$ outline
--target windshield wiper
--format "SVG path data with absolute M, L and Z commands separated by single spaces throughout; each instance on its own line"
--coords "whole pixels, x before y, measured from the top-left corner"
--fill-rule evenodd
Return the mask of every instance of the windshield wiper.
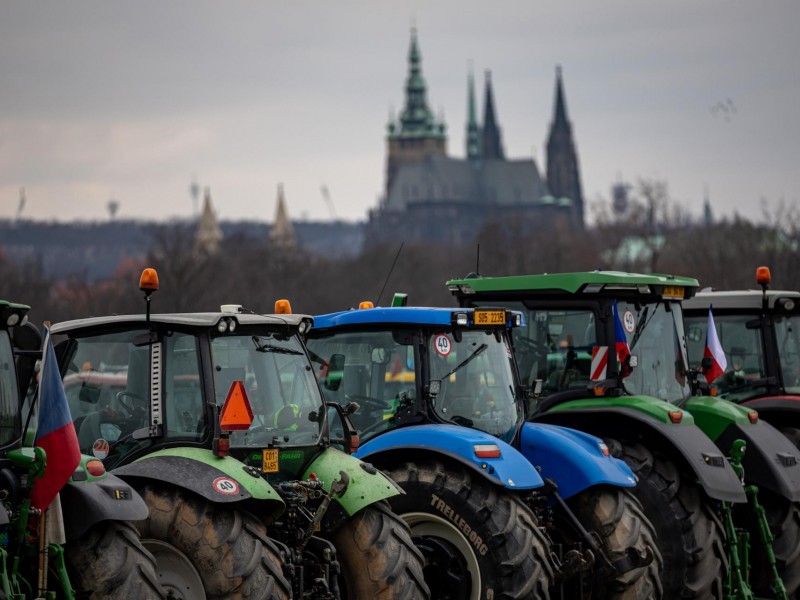
M 262 343 L 258 336 L 252 336 L 252 340 L 258 352 L 275 352 L 296 355 L 302 355 L 302 352 L 292 348 L 283 347 L 265 343 Z
M 452 375 L 459 370 L 465 366 L 489 347 L 487 344 L 483 343 L 471 354 L 449 372 L 440 378 L 442 381 L 446 380 Z

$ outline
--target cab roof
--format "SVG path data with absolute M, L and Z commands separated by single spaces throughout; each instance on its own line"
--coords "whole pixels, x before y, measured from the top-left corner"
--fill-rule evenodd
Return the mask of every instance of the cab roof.
M 697 293 L 693 299 L 683 302 L 684 312 L 701 311 L 706 313 L 711 304 L 715 309 L 728 310 L 750 310 L 757 311 L 762 308 L 763 291 L 759 290 L 728 290 L 724 291 L 704 290 Z M 792 298 L 799 305 L 800 292 L 780 290 L 767 290 L 768 308 L 775 308 L 776 301 L 781 298 Z
M 375 308 L 354 309 L 315 316 L 312 331 L 341 326 L 356 325 L 396 324 L 401 325 L 435 325 L 448 326 L 452 325 L 452 315 L 456 313 L 471 313 L 473 309 L 422 307 L 379 307 Z
M 659 287 L 676 286 L 687 288 L 699 288 L 699 282 L 693 278 L 664 274 L 643 274 L 614 271 L 598 271 L 549 274 L 541 274 L 497 277 L 469 276 L 462 279 L 454 279 L 446 282 L 451 292 L 463 294 L 487 292 L 525 291 L 529 290 L 577 293 L 590 284 L 610 286 L 620 285 L 624 286 L 647 285 Z
M 278 326 L 283 325 L 298 326 L 302 320 L 311 321 L 311 315 L 299 314 L 266 315 L 243 313 L 217 312 L 200 312 L 196 313 L 185 313 L 151 314 L 150 323 L 179 326 L 183 327 L 208 328 L 214 327 L 222 318 L 234 318 L 240 326 L 261 325 Z M 100 328 L 117 325 L 143 325 L 146 321 L 146 317 L 143 313 L 134 315 L 118 315 L 78 319 L 54 324 L 51 329 L 52 334 L 65 334 L 82 329 Z

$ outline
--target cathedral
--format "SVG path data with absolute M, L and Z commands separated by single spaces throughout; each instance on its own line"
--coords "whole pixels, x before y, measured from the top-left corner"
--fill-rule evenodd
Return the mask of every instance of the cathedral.
M 485 80 L 482 124 L 478 122 L 473 75 L 468 77 L 465 158 L 458 158 L 447 155 L 447 139 L 445 122 L 436 119 L 427 102 L 427 86 L 422 73 L 421 58 L 416 31 L 412 31 L 408 59 L 408 73 L 405 86 L 405 105 L 398 118 L 389 122 L 387 136 L 386 185 L 378 206 L 370 211 L 365 230 L 365 246 L 406 241 L 420 241 L 447 244 L 472 243 L 485 223 L 492 221 L 512 224 L 534 231 L 561 223 L 570 228 L 584 228 L 583 203 L 577 154 L 566 109 L 561 70 L 557 68 L 554 112 L 547 143 L 546 156 L 547 161 L 546 180 L 542 178 L 535 160 L 506 158 L 503 146 L 501 131 L 495 111 L 491 75 L 488 71 Z

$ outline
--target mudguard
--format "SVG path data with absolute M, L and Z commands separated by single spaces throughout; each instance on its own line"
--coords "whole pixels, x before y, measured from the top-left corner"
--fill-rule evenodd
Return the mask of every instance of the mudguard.
M 603 453 L 601 445 L 603 440 L 586 433 L 560 426 L 528 422 L 523 425 L 520 441 L 520 451 L 539 471 L 542 477 L 552 479 L 558 486 L 558 491 L 562 498 L 568 498 L 592 486 L 602 484 L 623 487 L 634 487 L 636 483 L 635 475 L 625 462 Z
M 397 460 L 408 460 L 421 455 L 432 456 L 438 454 L 454 459 L 493 483 L 510 489 L 527 490 L 542 487 L 544 483 L 540 475 L 529 461 L 515 448 L 495 437 L 483 432 L 456 425 L 425 424 L 394 429 L 375 437 L 360 448 L 356 454 L 361 459 L 378 463 L 393 453 Z M 475 445 L 496 445 L 500 450 L 500 456 L 495 458 L 483 458 L 476 455 Z
M 349 484 L 343 496 L 333 498 L 350 517 L 363 508 L 373 503 L 404 493 L 397 485 L 381 471 L 357 458 L 333 448 L 327 448 L 310 463 L 303 475 L 304 480 L 309 478 L 312 473 L 323 482 L 323 488 L 326 492 L 330 491 L 333 481 L 340 477 L 340 471 L 346 472 L 349 478 Z
M 60 494 L 65 531 L 67 541 L 75 540 L 84 534 L 90 527 L 99 522 L 108 520 L 117 521 L 133 521 L 145 519 L 148 515 L 148 509 L 143 499 L 131 486 L 110 472 L 99 478 L 77 482 L 72 480 L 61 489 Z
M 266 502 L 269 509 L 277 513 L 282 511 L 285 505 L 282 499 L 267 481 L 263 479 L 259 470 L 248 466 L 233 458 L 215 456 L 210 449 L 177 447 L 160 450 L 142 457 L 131 463 L 114 469 L 113 473 L 124 479 L 146 479 L 158 481 L 189 490 L 214 503 L 225 504 L 252 499 Z
M 743 487 L 727 459 L 720 450 L 703 431 L 693 424 L 675 424 L 659 421 L 640 411 L 622 406 L 603 406 L 597 409 L 585 408 L 569 409 L 569 403 L 563 403 L 558 409 L 535 415 L 534 421 L 564 425 L 599 436 L 612 437 L 617 436 L 646 439 L 650 447 L 657 447 L 672 460 L 681 459 L 697 477 L 706 494 L 713 499 L 739 503 L 748 502 Z
M 743 460 L 745 482 L 769 489 L 794 502 L 800 501 L 800 455 L 794 444 L 771 425 L 760 420 L 755 424 L 743 425 L 731 422 L 716 441 L 718 446 L 727 454 L 736 439 L 743 439 L 746 443 L 746 449 Z
M 797 412 L 800 416 L 800 396 L 785 395 L 779 396 L 772 396 L 757 398 L 739 403 L 740 406 L 758 411 L 786 411 Z

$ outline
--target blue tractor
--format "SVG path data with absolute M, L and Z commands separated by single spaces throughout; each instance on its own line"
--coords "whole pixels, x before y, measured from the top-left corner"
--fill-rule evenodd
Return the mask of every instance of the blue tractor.
M 465 600 L 497 597 L 530 598 L 523 587 L 538 575 L 516 567 L 533 540 L 539 540 L 541 561 L 539 597 L 624 599 L 661 599 L 661 556 L 655 545 L 653 527 L 630 490 L 637 482 L 628 465 L 612 457 L 600 438 L 559 426 L 529 423 L 509 339 L 509 328 L 522 324 L 521 313 L 503 310 L 406 307 L 404 295 L 396 295 L 391 308 L 375 308 L 365 302 L 360 309 L 317 316 L 306 341 L 326 398 L 346 407 L 362 441 L 356 455 L 386 472 L 407 493 L 391 499 L 393 509 L 409 523 L 416 543 L 426 557 L 426 580 L 435 598 Z

